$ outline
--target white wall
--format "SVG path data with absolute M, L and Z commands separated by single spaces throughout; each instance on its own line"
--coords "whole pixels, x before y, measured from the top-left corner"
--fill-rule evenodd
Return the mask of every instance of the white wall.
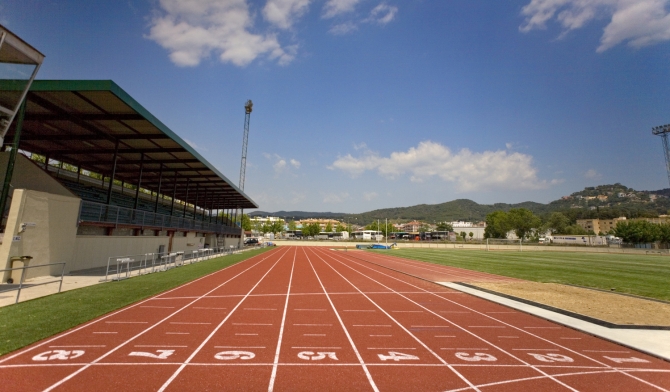
M 98 267 L 106 266 L 109 257 L 116 256 L 123 256 L 138 255 L 157 252 L 160 245 L 164 245 L 167 252 L 168 247 L 169 237 L 165 236 L 77 236 L 75 244 L 75 254 L 72 260 L 68 265 L 68 270 L 73 271 Z

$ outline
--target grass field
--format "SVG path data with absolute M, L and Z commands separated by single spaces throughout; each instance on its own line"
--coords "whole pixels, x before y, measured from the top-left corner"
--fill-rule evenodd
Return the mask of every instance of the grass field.
M 121 281 L 95 285 L 48 296 L 0 308 L 0 355 L 10 352 L 78 325 L 102 315 L 183 284 L 264 252 L 273 248 L 265 248 L 209 260 L 176 268 L 163 272 L 145 275 Z
M 399 249 L 389 253 L 396 256 L 506 276 L 539 282 L 548 282 L 577 285 L 608 290 L 613 288 L 618 292 L 626 293 L 670 301 L 670 258 L 661 256 L 555 252 L 531 252 L 503 251 L 492 252 L 472 250 Z M 374 251 L 388 255 L 388 251 Z

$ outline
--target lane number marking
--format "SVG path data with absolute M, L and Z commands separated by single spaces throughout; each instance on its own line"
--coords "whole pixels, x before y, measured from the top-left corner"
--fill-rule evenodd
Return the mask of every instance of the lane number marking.
M 634 357 L 626 358 L 616 358 L 607 356 L 603 356 L 603 357 L 616 363 L 649 363 L 650 361 L 643 359 Z
M 147 357 L 157 359 L 166 359 L 173 354 L 174 354 L 175 350 L 156 350 L 156 354 L 148 352 L 132 352 L 127 356 L 132 356 Z
M 414 355 L 397 352 L 393 351 L 389 351 L 389 355 L 379 354 L 378 355 L 379 359 L 383 361 L 392 360 L 396 362 L 398 362 L 404 360 L 419 360 L 419 357 Z
M 493 362 L 497 361 L 497 358 L 490 354 L 477 352 L 472 355 L 466 352 L 458 352 L 454 354 L 459 359 L 472 362 L 485 361 L 489 362 Z
M 223 352 L 216 353 L 214 357 L 219 360 L 236 360 L 234 359 L 248 360 L 252 359 L 256 356 L 253 352 L 245 351 L 223 351 Z
M 565 362 L 570 363 L 575 361 L 573 359 L 565 355 L 554 353 L 543 354 L 531 353 L 527 353 L 536 359 L 543 362 Z
M 324 359 L 327 358 L 334 360 L 338 360 L 338 359 L 335 352 L 316 352 L 316 353 L 309 351 L 305 351 L 298 353 L 298 358 L 305 360 L 319 361 Z
M 34 361 L 39 361 L 62 360 L 68 360 L 77 358 L 82 356 L 86 352 L 83 350 L 71 350 L 73 351 L 65 350 L 50 350 L 52 351 L 47 351 L 34 356 L 32 359 Z

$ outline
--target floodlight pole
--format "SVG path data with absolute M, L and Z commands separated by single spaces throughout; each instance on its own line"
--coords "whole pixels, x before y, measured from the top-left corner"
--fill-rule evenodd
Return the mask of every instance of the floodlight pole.
M 664 149 L 664 153 L 666 165 L 666 170 L 668 178 L 670 184 L 670 145 L 668 139 L 668 133 L 670 133 L 670 124 L 665 125 L 658 126 L 652 128 L 652 134 L 654 135 L 661 136 L 663 144 Z

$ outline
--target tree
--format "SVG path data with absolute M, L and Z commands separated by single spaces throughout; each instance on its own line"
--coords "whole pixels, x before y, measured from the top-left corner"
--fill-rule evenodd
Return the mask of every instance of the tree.
M 243 214 L 241 218 L 241 225 L 244 231 L 251 231 L 252 227 L 250 218 L 248 214 Z
M 570 219 L 563 214 L 559 212 L 553 212 L 549 217 L 545 226 L 549 230 L 550 230 L 552 234 L 570 234 L 566 232 L 566 228 L 570 226 Z
M 644 243 L 651 243 L 661 239 L 665 229 L 663 229 L 659 225 L 644 221 L 620 221 L 615 228 L 615 235 L 621 238 L 623 242 L 635 244 Z
M 346 227 L 341 223 L 338 222 L 338 223 L 335 229 L 338 233 L 345 231 L 346 231 Z
M 541 219 L 534 214 L 530 210 L 523 208 L 519 208 L 515 209 L 511 209 L 507 214 L 507 219 L 508 223 L 519 239 L 523 239 L 530 235 L 535 230 L 540 228 L 541 224 Z
M 321 231 L 320 225 L 317 223 L 312 223 L 308 225 L 308 235 L 313 236 L 318 236 Z
M 289 221 L 288 224 L 288 228 L 290 231 L 294 231 L 297 230 L 297 225 L 295 221 Z
M 469 232 L 469 234 L 468 234 L 471 240 L 473 239 L 474 235 L 474 233 L 473 232 Z
M 511 229 L 507 218 L 507 214 L 503 211 L 495 211 L 486 215 L 486 226 L 484 234 L 484 238 L 507 238 L 507 234 Z
M 463 241 L 465 241 L 465 237 L 469 234 L 465 233 L 467 232 L 461 231 L 460 236 L 463 237 Z
M 449 232 L 453 231 L 453 226 L 451 223 L 445 222 L 441 222 L 437 224 L 436 229 L 438 231 L 444 231 Z
M 281 222 L 283 221 L 276 220 L 270 224 L 269 227 L 269 232 L 271 232 L 275 234 L 280 233 L 284 231 L 284 224 Z
M 333 232 L 333 226 L 331 222 L 328 222 L 325 228 L 325 231 L 331 233 L 329 232 Z

